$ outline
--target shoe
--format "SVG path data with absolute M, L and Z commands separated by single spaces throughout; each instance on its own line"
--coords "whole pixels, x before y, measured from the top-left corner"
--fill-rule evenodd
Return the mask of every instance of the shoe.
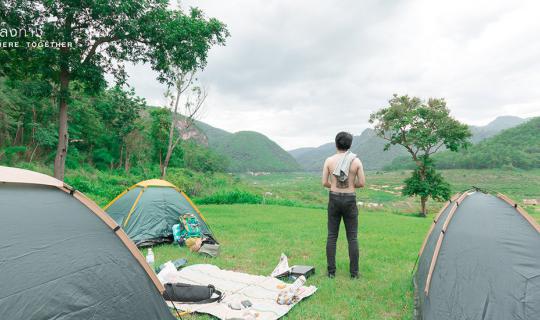
M 354 280 L 355 279 L 359 279 L 360 277 L 360 275 L 358 274 L 352 274 L 351 273 L 350 278 Z
M 328 278 L 333 279 L 335 278 L 335 273 L 329 273 L 327 274 Z

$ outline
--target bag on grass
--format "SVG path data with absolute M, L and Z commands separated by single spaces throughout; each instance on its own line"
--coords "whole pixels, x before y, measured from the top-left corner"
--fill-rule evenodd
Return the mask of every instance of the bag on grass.
M 186 284 L 182 283 L 167 283 L 164 285 L 165 289 L 163 296 L 165 300 L 183 303 L 198 303 L 196 304 L 211 303 L 216 301 L 220 301 L 222 297 L 222 293 L 213 286 L 211 285 L 206 286 Z
M 219 255 L 220 251 L 220 245 L 218 244 L 214 241 L 208 241 L 206 238 L 202 243 L 201 248 L 197 251 L 200 253 L 207 254 L 207 255 L 212 257 L 216 257 Z
M 185 244 L 185 241 L 190 238 L 201 238 L 202 234 L 200 228 L 199 222 L 196 217 L 192 214 L 187 213 L 180 216 L 179 219 L 179 235 L 175 236 L 175 239 L 178 238 L 177 242 L 181 245 Z
M 202 239 L 200 238 L 190 238 L 185 241 L 185 245 L 188 247 L 191 252 L 198 252 L 202 244 Z

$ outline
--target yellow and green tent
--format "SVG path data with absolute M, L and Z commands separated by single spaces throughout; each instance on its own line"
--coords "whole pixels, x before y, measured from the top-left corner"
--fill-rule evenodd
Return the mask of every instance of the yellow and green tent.
M 201 231 L 205 236 L 211 238 L 217 242 L 209 227 L 205 218 L 187 195 L 174 185 L 167 181 L 156 179 L 151 179 L 140 182 L 130 187 L 119 195 L 104 208 L 109 215 L 121 226 L 138 247 L 143 247 L 165 242 L 172 242 L 172 225 L 179 223 L 179 216 L 186 214 L 192 214 L 198 219 Z

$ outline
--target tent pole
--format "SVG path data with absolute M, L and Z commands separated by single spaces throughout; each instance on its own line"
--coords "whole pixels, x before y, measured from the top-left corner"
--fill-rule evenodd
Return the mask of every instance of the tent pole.
M 458 207 L 464 199 L 468 196 L 468 192 L 464 192 L 455 202 L 455 203 L 448 215 L 444 223 L 438 238 L 437 242 L 431 262 L 429 270 L 427 277 L 424 291 L 426 296 L 429 294 L 429 290 L 431 282 L 432 275 L 434 271 L 438 257 L 446 231 L 451 220 Z
M 126 227 L 130 219 L 132 214 L 136 207 L 141 197 L 144 192 L 144 190 L 146 189 L 142 188 L 136 199 L 133 204 L 123 224 L 123 227 Z
M 435 217 L 432 224 L 425 237 L 422 244 L 411 272 L 411 274 L 413 273 L 415 269 L 420 257 L 422 254 L 429 237 L 433 231 L 434 228 L 437 222 L 442 214 L 448 207 L 448 206 L 460 196 L 460 193 L 456 193 L 446 203 L 439 211 Z
M 540 226 L 537 221 L 533 218 L 520 206 L 514 201 L 510 198 L 503 194 L 499 193 L 498 192 L 497 197 L 506 202 L 515 208 L 518 212 L 535 230 L 540 233 Z

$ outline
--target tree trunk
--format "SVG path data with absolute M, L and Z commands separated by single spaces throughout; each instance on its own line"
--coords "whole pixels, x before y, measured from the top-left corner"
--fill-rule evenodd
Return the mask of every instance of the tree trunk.
M 162 150 L 160 147 L 159 152 L 159 158 L 160 172 L 163 173 L 163 167 L 162 154 Z
M 428 199 L 428 197 L 426 196 L 421 196 L 421 214 L 419 214 L 423 217 L 425 217 L 427 216 L 427 212 L 426 203 Z M 426 173 L 426 168 L 424 164 L 423 163 L 420 169 L 420 175 L 422 182 L 426 180 L 426 176 L 425 171 Z
M 129 173 L 130 167 L 130 158 L 129 149 L 127 145 L 126 146 L 125 158 L 124 167 L 125 173 Z
M 168 148 L 166 156 L 164 160 L 163 167 L 162 165 L 161 179 L 165 179 L 166 175 L 166 173 L 169 163 L 170 159 L 172 155 L 172 146 L 171 144 Z
M 35 136 L 37 120 L 37 116 L 35 107 L 33 104 L 32 109 L 32 118 L 33 122 L 32 124 L 31 139 L 31 143 L 34 144 L 35 142 Z
M 35 147 L 34 147 L 32 152 L 31 153 L 29 160 L 30 164 L 32 162 L 37 149 L 39 145 L 37 144 L 35 144 Z
M 92 166 L 94 165 L 93 160 L 93 153 L 94 145 L 90 145 L 88 154 L 89 154 L 88 160 L 87 160 L 90 165 Z
M 60 92 L 59 115 L 59 120 L 58 139 L 57 150 L 54 165 L 54 177 L 62 181 L 64 180 L 65 166 L 65 162 L 67 154 L 68 144 L 68 110 L 67 97 L 69 85 L 69 73 L 66 67 L 62 67 L 60 74 Z
M 17 145 L 18 144 L 22 145 L 22 141 L 20 137 L 21 135 L 21 124 L 24 119 L 21 120 L 22 116 L 18 119 L 17 124 L 17 128 L 15 133 L 15 137 L 13 143 L 13 145 Z
M 36 145 L 35 146 L 31 152 L 29 148 L 27 151 L 29 162 L 32 162 L 35 152 L 38 147 L 38 145 L 35 141 L 35 137 L 37 121 L 37 116 L 36 112 L 35 105 L 32 105 L 32 122 L 31 137 L 30 146 Z
M 120 153 L 119 160 L 118 168 L 121 168 L 123 165 L 123 159 L 124 147 L 124 143 L 121 147 Z
M 421 211 L 420 215 L 423 217 L 426 217 L 427 215 L 427 209 L 426 207 L 427 197 L 423 196 L 421 198 Z
M 24 137 L 25 132 L 24 123 L 24 116 L 25 115 L 21 116 L 22 121 L 21 128 L 20 145 L 23 146 L 25 142 Z
M 0 146 L 8 145 L 7 144 L 8 139 L 9 141 L 9 134 L 8 127 L 7 114 L 4 112 L 0 112 L 0 113 L 2 116 L 2 121 L 3 123 L 2 128 L 3 130 L 2 135 L 4 136 L 0 137 Z
M 161 179 L 165 179 L 166 175 L 166 173 L 172 153 L 173 153 L 175 144 L 173 143 L 174 139 L 174 134 L 175 126 L 177 118 L 177 112 L 179 101 L 181 91 L 178 88 L 175 104 L 174 112 L 172 116 L 169 132 L 169 136 L 168 145 L 166 156 L 163 165 L 161 175 Z

